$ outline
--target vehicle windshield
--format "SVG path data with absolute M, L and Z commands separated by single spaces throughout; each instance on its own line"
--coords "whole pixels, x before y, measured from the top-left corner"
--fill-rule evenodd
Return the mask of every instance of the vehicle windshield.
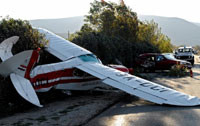
M 184 52 L 182 53 L 187 52 L 192 52 L 192 49 L 190 48 L 184 48 L 182 49 L 178 49 L 178 52 Z
M 165 54 L 164 57 L 171 60 L 176 60 L 176 58 L 171 54 Z
M 88 55 L 83 55 L 79 56 L 80 59 L 85 62 L 96 62 L 101 63 L 99 59 L 97 59 L 97 57 L 95 55 L 91 54 L 86 54 Z

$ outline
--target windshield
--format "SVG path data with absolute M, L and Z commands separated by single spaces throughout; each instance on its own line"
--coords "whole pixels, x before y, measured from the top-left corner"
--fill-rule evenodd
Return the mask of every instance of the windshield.
M 171 54 L 165 54 L 164 57 L 171 60 L 176 60 L 176 58 Z
M 185 48 L 181 49 L 178 49 L 178 52 L 192 52 L 192 49 L 190 48 Z
M 85 62 L 96 62 L 101 63 L 99 59 L 97 59 L 97 57 L 95 55 L 91 54 L 86 54 L 88 55 L 83 55 L 79 56 L 80 59 Z

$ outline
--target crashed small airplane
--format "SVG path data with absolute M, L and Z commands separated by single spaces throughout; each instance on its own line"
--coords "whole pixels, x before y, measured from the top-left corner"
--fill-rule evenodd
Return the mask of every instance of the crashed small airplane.
M 49 45 L 44 49 L 61 60 L 63 62 L 34 66 L 37 62 L 39 58 L 39 50 L 30 50 L 24 51 L 13 56 L 11 50 L 13 45 L 18 41 L 19 37 L 15 36 L 7 39 L 3 41 L 0 45 L 0 56 L 3 62 L 0 65 L 0 74 L 5 77 L 9 76 L 15 88 L 19 94 L 25 99 L 31 103 L 37 106 L 42 107 L 37 96 L 36 92 L 44 92 L 48 91 L 52 88 L 69 91 L 72 90 L 92 90 L 98 87 L 103 87 L 107 85 L 121 90 L 146 100 L 159 104 L 164 104 L 180 106 L 193 106 L 200 105 L 200 99 L 197 97 L 188 95 L 152 82 L 129 74 L 107 66 L 103 65 L 99 59 L 91 52 L 72 43 L 58 36 L 51 32 L 41 28 L 37 28 L 38 32 L 45 34 L 46 39 L 49 40 Z

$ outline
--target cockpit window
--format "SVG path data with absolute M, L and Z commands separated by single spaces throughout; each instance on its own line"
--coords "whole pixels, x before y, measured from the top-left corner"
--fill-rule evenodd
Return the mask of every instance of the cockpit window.
M 88 55 L 83 55 L 79 56 L 80 59 L 85 62 L 96 62 L 101 63 L 99 59 L 97 59 L 97 57 L 95 55 L 91 54 L 86 54 Z

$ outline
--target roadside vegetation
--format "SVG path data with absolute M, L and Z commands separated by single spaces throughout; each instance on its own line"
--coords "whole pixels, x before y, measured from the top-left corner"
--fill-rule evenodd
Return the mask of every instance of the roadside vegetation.
M 1 42 L 6 39 L 12 36 L 19 36 L 19 40 L 14 46 L 12 49 L 12 52 L 15 54 L 25 50 L 33 49 L 37 49 L 38 47 L 42 48 L 49 42 L 43 38 L 45 37 L 37 31 L 38 30 L 33 29 L 29 22 L 19 19 L 15 19 L 8 17 L 7 17 L 3 19 L 2 20 L 0 24 L 0 42 Z
M 106 2 L 104 1 L 100 2 L 95 0 L 91 5 L 90 9 L 89 14 L 85 16 L 85 23 L 82 27 L 80 31 L 70 35 L 70 41 L 71 41 L 85 48 L 86 48 L 94 53 L 102 60 L 104 64 L 116 63 L 115 61 L 117 60 L 122 62 L 122 64 L 128 67 L 133 67 L 137 56 L 142 53 L 153 52 L 163 53 L 166 52 L 172 52 L 172 45 L 169 38 L 161 32 L 161 28 L 159 28 L 157 24 L 153 21 L 147 22 L 148 21 L 143 22 L 139 20 L 136 13 L 132 11 L 129 7 L 124 4 L 123 1 L 119 5 L 115 3 L 111 2 Z
M 168 76 L 169 74 L 169 76 L 178 77 L 182 77 L 188 75 L 189 75 L 189 70 L 181 65 L 176 65 L 174 66 L 170 69 Z

